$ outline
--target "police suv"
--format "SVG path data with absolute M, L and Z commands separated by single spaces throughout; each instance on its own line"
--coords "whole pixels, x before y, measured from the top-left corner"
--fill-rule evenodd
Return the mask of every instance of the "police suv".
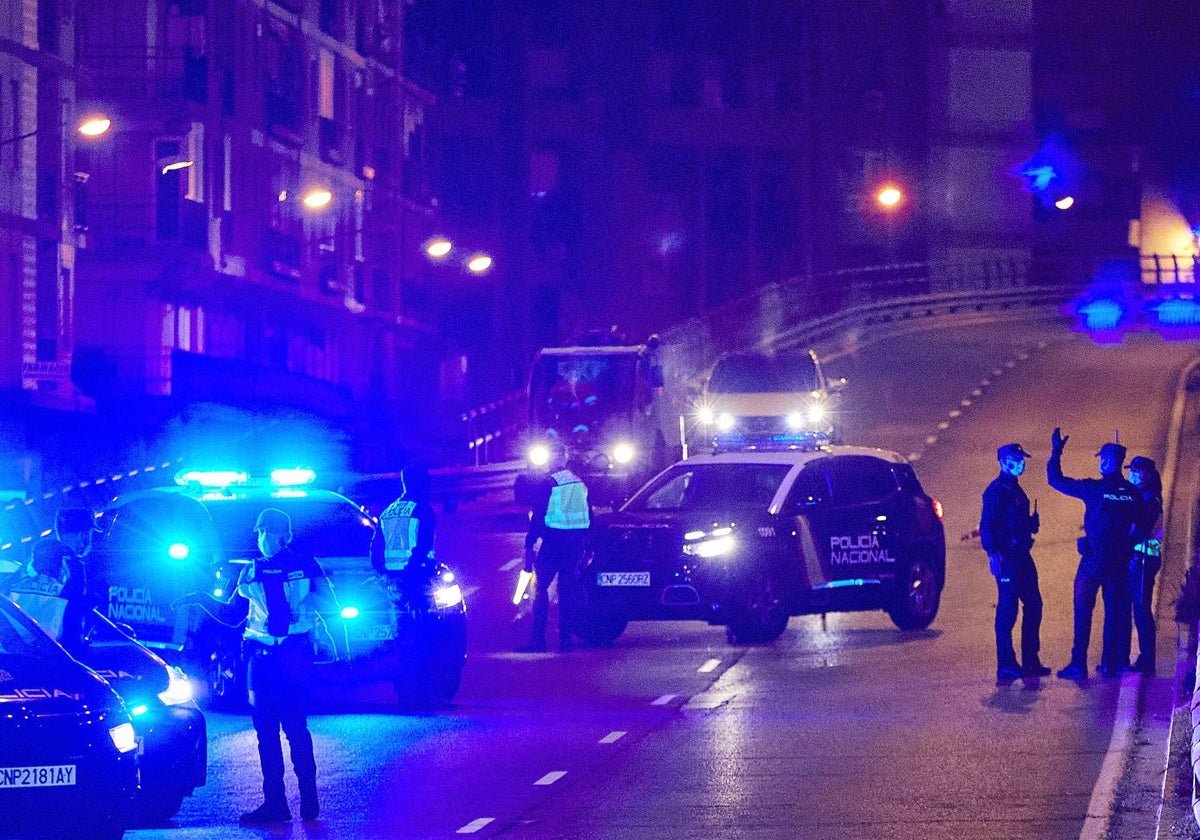
M 181 470 L 172 485 L 117 496 L 101 514 L 103 533 L 89 556 L 89 579 L 108 594 L 103 610 L 113 621 L 130 625 L 144 644 L 158 648 L 164 657 L 206 676 L 211 697 L 238 703 L 245 691 L 240 627 L 227 627 L 198 607 L 171 609 L 172 601 L 188 593 L 206 590 L 223 599 L 236 584 L 241 569 L 259 554 L 253 527 L 260 511 L 271 506 L 286 512 L 292 520 L 295 549 L 316 558 L 332 581 L 341 608 L 340 615 L 320 625 L 314 637 L 319 685 L 381 680 L 392 683 L 402 706 L 428 708 L 446 704 L 457 692 L 466 656 L 466 612 L 462 591 L 449 567 L 437 565 L 402 600 L 376 573 L 370 562 L 370 547 L 377 527 L 373 519 L 349 498 L 311 486 L 316 476 L 308 469 L 282 469 L 261 480 L 244 472 Z
M 798 437 L 799 443 L 760 440 L 742 450 L 701 455 L 676 463 L 652 479 L 615 513 L 598 519 L 591 534 L 592 550 L 584 568 L 582 582 L 586 598 L 577 634 L 595 644 L 611 643 L 633 619 L 693 619 L 726 626 L 730 642 L 749 643 L 778 639 L 792 615 L 883 609 L 900 629 L 924 629 L 935 619 L 945 578 L 945 544 L 941 505 L 925 493 L 912 467 L 898 454 L 872 448 L 815 445 Z

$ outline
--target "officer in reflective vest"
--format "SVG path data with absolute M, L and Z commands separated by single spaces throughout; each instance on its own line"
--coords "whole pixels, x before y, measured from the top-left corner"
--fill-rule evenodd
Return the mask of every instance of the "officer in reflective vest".
M 570 651 L 573 646 L 571 630 L 579 601 L 578 567 L 584 555 L 587 533 L 591 520 L 587 489 L 582 480 L 567 468 L 567 449 L 560 441 L 554 441 L 550 446 L 549 474 L 532 489 L 533 502 L 530 525 L 525 542 L 525 570 L 535 572 L 535 590 L 533 602 L 533 624 L 530 642 L 519 650 L 526 652 L 545 652 L 549 607 L 548 588 L 557 576 L 558 584 L 560 651 Z
M 8 595 L 49 634 L 71 651 L 81 642 L 86 616 L 93 605 L 87 587 L 84 558 L 90 549 L 93 534 L 99 531 L 92 511 L 85 508 L 67 507 L 59 510 L 55 518 L 55 537 L 41 540 L 34 544 L 30 561 L 23 570 L 13 575 L 7 583 Z
M 291 821 L 291 816 L 286 797 L 280 728 L 287 737 L 300 795 L 300 813 L 303 820 L 316 820 L 319 813 L 313 745 L 307 725 L 308 688 L 314 656 L 313 634 L 318 613 L 330 620 L 339 610 L 330 580 L 316 559 L 293 551 L 291 518 L 282 510 L 268 508 L 261 511 L 254 526 L 261 556 L 243 569 L 236 586 L 228 601 L 220 601 L 205 593 L 193 593 L 176 600 L 171 608 L 191 603 L 203 604 L 218 619 L 231 624 L 244 618 L 243 645 L 248 664 L 248 689 L 263 778 L 264 804 L 240 817 L 240 823 L 249 825 Z
M 1161 567 L 1162 529 L 1157 526 L 1163 510 L 1162 481 L 1153 460 L 1142 456 L 1135 456 L 1129 463 L 1129 481 L 1142 492 L 1145 501 L 1144 516 L 1138 527 L 1139 542 L 1135 545 L 1134 554 L 1129 570 L 1129 587 L 1132 599 L 1133 622 L 1137 630 L 1140 654 L 1127 670 L 1153 676 L 1156 672 L 1156 631 L 1153 604 L 1154 580 Z
M 430 476 L 424 468 L 410 464 L 402 473 L 402 494 L 385 509 L 379 518 L 379 529 L 372 543 L 372 565 L 381 573 L 395 574 L 405 571 L 410 565 L 426 566 L 432 562 L 436 516 L 430 502 L 431 492 Z

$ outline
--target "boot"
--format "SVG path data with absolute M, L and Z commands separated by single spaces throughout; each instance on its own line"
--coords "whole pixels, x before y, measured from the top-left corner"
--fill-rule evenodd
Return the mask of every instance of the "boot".
M 245 825 L 290 822 L 292 818 L 286 802 L 265 802 L 254 810 L 242 814 L 239 820 L 240 824 Z

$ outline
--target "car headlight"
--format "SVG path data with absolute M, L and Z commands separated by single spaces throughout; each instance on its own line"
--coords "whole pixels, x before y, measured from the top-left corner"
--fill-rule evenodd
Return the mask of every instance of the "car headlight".
M 633 459 L 635 454 L 634 446 L 626 442 L 620 442 L 613 447 L 612 454 L 613 461 L 618 464 L 623 465 L 630 463 Z
M 697 420 L 703 425 L 708 426 L 713 424 L 716 418 L 714 413 L 711 408 L 705 407 L 701 407 L 697 409 L 696 416 Z
M 805 420 L 804 415 L 799 412 L 792 412 L 786 416 L 786 423 L 789 430 L 794 432 L 802 430 L 805 425 Z
M 168 666 L 168 672 L 169 681 L 167 688 L 158 694 L 159 700 L 166 706 L 178 705 L 193 700 L 194 693 L 190 681 L 177 666 Z
M 720 431 L 727 432 L 732 430 L 736 422 L 736 418 L 731 414 L 727 413 L 723 413 L 717 417 L 717 426 Z
M 685 534 L 685 543 L 683 547 L 684 554 L 705 558 L 722 556 L 731 552 L 736 547 L 736 542 L 732 534 L 732 527 L 721 527 L 708 531 L 695 531 Z
M 545 466 L 548 463 L 550 455 L 549 448 L 542 444 L 535 444 L 528 449 L 527 456 L 530 463 L 537 467 Z
M 457 606 L 463 602 L 463 596 L 461 588 L 458 584 L 452 584 L 448 585 L 444 585 L 434 588 L 432 595 L 435 606 L 440 609 L 446 609 Z
M 109 729 L 109 734 L 112 741 L 117 750 L 122 753 L 126 753 L 131 752 L 137 749 L 136 734 L 134 728 L 130 722 L 124 722 Z
M 824 404 L 818 402 L 810 405 L 807 411 L 807 416 L 809 423 L 814 424 L 821 422 L 824 418 L 826 412 Z

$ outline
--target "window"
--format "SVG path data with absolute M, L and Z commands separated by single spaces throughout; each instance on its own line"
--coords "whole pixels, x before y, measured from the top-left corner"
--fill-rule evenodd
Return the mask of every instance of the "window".
M 810 465 L 805 467 L 797 478 L 792 493 L 793 504 L 801 510 L 829 501 L 830 496 L 828 479 L 824 470 L 819 465 Z
M 833 503 L 840 507 L 872 503 L 882 500 L 897 490 L 896 480 L 888 463 L 873 457 L 853 455 L 825 460 L 823 465 L 830 482 Z
M 786 464 L 707 464 L 691 466 L 677 465 L 635 496 L 629 503 L 625 510 L 685 510 L 692 511 L 742 509 L 767 509 L 791 467 Z

